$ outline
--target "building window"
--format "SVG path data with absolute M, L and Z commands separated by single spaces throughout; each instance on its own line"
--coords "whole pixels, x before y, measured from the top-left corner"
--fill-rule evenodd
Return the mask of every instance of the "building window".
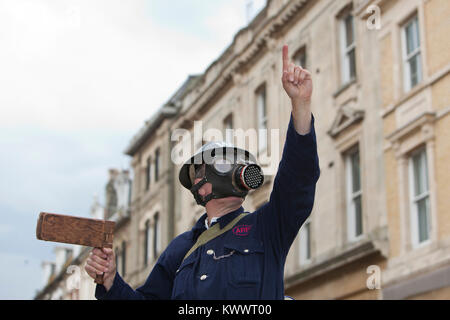
M 128 201 L 127 203 L 129 208 L 131 205 L 132 198 L 133 192 L 132 193 L 133 186 L 133 181 L 130 179 L 128 182 L 129 186 L 128 195 Z M 130 210 L 130 208 L 127 209 Z
M 404 86 L 405 92 L 407 92 L 417 85 L 422 79 L 421 51 L 420 46 L 420 39 L 418 18 L 417 15 L 412 18 L 403 26 L 402 31 L 402 42 L 404 82 Z
M 122 242 L 121 255 L 121 272 L 122 276 L 125 276 L 126 274 L 126 242 L 124 241 Z
M 150 220 L 147 220 L 145 224 L 144 243 L 144 266 L 147 266 L 151 256 L 151 249 L 150 251 L 151 245 L 151 233 Z
M 151 177 L 151 164 L 152 162 L 151 157 L 148 157 L 147 160 L 146 177 L 146 190 L 148 191 L 150 187 Z
M 154 226 L 153 235 L 153 251 L 155 259 L 157 257 L 158 257 L 160 250 L 160 224 L 159 213 L 157 212 L 154 216 L 154 223 L 153 228 Z
M 300 265 L 304 265 L 309 263 L 311 260 L 311 223 L 310 221 L 306 221 L 303 225 L 300 230 L 299 237 L 299 259 Z
M 340 32 L 341 61 L 341 78 L 342 86 L 350 82 L 356 78 L 356 48 L 355 37 L 354 18 L 350 12 L 347 12 L 340 20 L 339 24 Z
M 157 182 L 159 178 L 160 159 L 160 150 L 158 147 L 155 152 L 155 182 Z
M 267 146 L 267 119 L 266 96 L 266 90 L 263 84 L 256 92 L 257 113 L 258 121 L 258 151 L 260 152 L 266 150 Z
M 115 251 L 115 260 L 116 268 L 117 270 L 121 270 L 122 268 L 120 252 L 118 248 L 116 248 Z
M 233 144 L 233 117 L 231 113 L 224 119 L 224 121 L 223 122 L 225 134 L 225 140 L 228 144 L 229 143 Z
M 428 172 L 426 154 L 425 148 L 411 155 L 409 163 L 409 175 L 411 214 L 412 241 L 414 247 L 425 242 L 430 239 L 430 200 L 428 180 Z
M 348 240 L 352 241 L 362 234 L 363 230 L 362 219 L 362 194 L 360 174 L 360 156 L 359 149 L 354 149 L 346 155 L 346 171 L 347 207 L 347 226 Z
M 304 69 L 307 69 L 307 61 L 306 48 L 305 46 L 303 47 L 297 51 L 297 52 L 294 56 L 294 60 L 295 64 L 300 66 Z

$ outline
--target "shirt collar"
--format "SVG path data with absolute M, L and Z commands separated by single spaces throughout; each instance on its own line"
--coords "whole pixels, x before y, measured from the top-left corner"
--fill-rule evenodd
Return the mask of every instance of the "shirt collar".
M 211 227 L 218 219 L 218 217 L 213 217 L 212 219 L 211 217 L 211 223 L 210 221 Z M 206 217 L 205 220 L 205 228 L 208 229 L 209 229 L 208 223 L 208 219 Z
M 224 227 L 235 218 L 235 217 L 244 212 L 244 208 L 242 206 L 236 210 L 233 211 L 218 218 L 217 217 L 217 221 L 219 224 L 221 229 Z M 207 215 L 205 212 L 197 221 L 191 231 L 192 231 L 194 235 L 194 239 L 196 239 L 201 233 L 207 229 L 206 227 L 206 223 Z

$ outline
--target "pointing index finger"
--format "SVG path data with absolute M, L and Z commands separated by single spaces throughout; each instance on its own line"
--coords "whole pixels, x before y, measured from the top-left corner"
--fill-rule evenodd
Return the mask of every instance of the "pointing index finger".
M 282 50 L 283 66 L 283 71 L 287 71 L 289 64 L 288 47 L 288 45 L 284 45 Z

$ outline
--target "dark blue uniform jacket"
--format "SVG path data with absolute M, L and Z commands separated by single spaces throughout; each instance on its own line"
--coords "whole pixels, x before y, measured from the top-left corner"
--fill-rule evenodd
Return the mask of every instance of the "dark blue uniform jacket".
M 186 253 L 194 244 L 201 233 L 206 230 L 205 223 L 206 213 L 200 218 L 192 229 L 176 237 L 161 255 L 146 281 L 142 286 L 134 290 L 116 273 L 113 285 L 107 293 L 103 285 L 97 285 L 95 295 L 97 299 L 284 299 L 284 283 L 283 278 L 286 256 L 301 226 L 310 214 L 313 206 L 315 191 L 315 186 L 320 174 L 313 117 L 311 123 L 311 131 L 305 135 L 298 134 L 293 125 L 293 119 L 291 115 L 282 156 L 274 182 L 269 201 L 258 209 L 242 218 L 235 227 L 195 250 L 186 260 L 182 261 Z M 238 210 L 229 213 L 218 219 L 221 229 L 245 210 L 241 206 Z

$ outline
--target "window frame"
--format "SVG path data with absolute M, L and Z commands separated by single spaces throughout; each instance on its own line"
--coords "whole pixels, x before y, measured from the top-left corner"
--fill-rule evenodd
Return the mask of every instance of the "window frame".
M 347 228 L 347 241 L 356 241 L 360 239 L 364 234 L 363 211 L 363 194 L 361 168 L 361 154 L 359 146 L 357 146 L 352 148 L 345 153 L 345 169 L 346 191 L 346 206 Z M 352 157 L 356 154 L 358 154 L 359 162 L 359 190 L 353 192 L 353 164 Z M 360 199 L 360 212 L 361 232 L 360 234 L 356 234 L 357 225 L 356 224 L 357 221 L 356 216 L 357 212 L 356 210 L 355 199 L 359 197 Z
M 160 148 L 158 148 L 155 150 L 154 169 L 154 178 L 155 182 L 158 182 L 159 178 L 160 168 Z
M 349 9 L 343 15 L 339 17 L 339 33 L 340 55 L 340 63 L 341 77 L 340 76 L 341 83 L 341 87 L 356 80 L 357 76 L 356 50 L 356 41 L 355 18 Z M 352 20 L 352 30 L 353 42 L 349 45 L 347 44 L 346 21 L 350 16 Z M 351 51 L 355 52 L 354 53 L 354 74 L 352 77 L 351 73 L 350 56 Z
M 114 251 L 115 253 L 115 258 L 116 270 L 121 270 L 122 268 L 122 260 L 121 251 L 117 246 Z
M 144 236 L 144 266 L 148 266 L 149 262 L 151 261 L 152 253 L 152 227 L 150 219 L 147 219 L 145 223 Z
M 423 74 L 422 51 L 422 43 L 420 35 L 420 30 L 419 17 L 417 11 L 401 25 L 401 53 L 402 57 L 403 77 L 403 87 L 404 93 L 408 93 L 410 91 L 418 85 L 423 81 Z M 411 53 L 407 54 L 408 47 L 406 32 L 407 28 L 414 23 L 416 23 L 413 29 L 415 32 L 415 36 L 417 36 L 418 46 Z M 418 61 L 417 72 L 417 83 L 413 85 L 412 82 L 412 77 L 410 65 L 410 61 L 417 57 Z
M 410 221 L 410 227 L 412 248 L 415 249 L 426 245 L 431 242 L 431 204 L 430 189 L 429 172 L 427 154 L 426 148 L 422 147 L 410 154 L 408 158 L 408 179 L 409 189 Z M 419 195 L 415 195 L 415 186 L 416 178 L 414 170 L 414 157 L 419 156 L 423 157 L 425 168 L 425 179 L 427 190 Z M 419 221 L 418 202 L 426 198 L 426 205 L 427 235 L 427 239 L 419 242 L 420 228 Z M 422 175 L 422 172 L 418 173 Z
M 233 113 L 229 113 L 224 119 L 223 121 L 224 133 L 225 142 L 233 144 L 234 140 L 233 131 L 232 132 L 234 124 L 233 121 Z
M 299 264 L 300 266 L 304 266 L 310 264 L 312 260 L 312 255 L 311 232 L 311 220 L 307 219 L 302 226 L 299 233 Z M 305 247 L 307 252 L 305 255 Z
M 261 153 L 267 150 L 268 146 L 267 132 L 268 132 L 267 96 L 266 85 L 262 83 L 255 92 L 256 98 L 256 107 L 258 135 L 258 152 Z M 261 106 L 261 99 L 264 102 Z M 263 116 L 261 116 L 261 111 L 263 111 Z M 264 141 L 264 145 L 262 145 L 262 141 Z
M 297 50 L 293 57 L 295 64 L 300 65 L 303 69 L 307 69 L 308 58 L 307 54 L 307 50 L 306 45 L 304 45 Z
M 152 245 L 153 257 L 156 259 L 159 255 L 161 252 L 161 221 L 159 212 L 156 212 L 153 217 L 153 241 Z
M 120 255 L 121 257 L 121 274 L 123 277 L 126 276 L 126 266 L 127 248 L 127 244 L 125 240 L 123 242 L 122 240 L 121 247 Z
M 148 156 L 146 164 L 147 164 L 146 169 L 146 175 L 145 186 L 145 190 L 148 191 L 150 190 L 151 180 L 152 161 L 152 157 L 150 156 Z

